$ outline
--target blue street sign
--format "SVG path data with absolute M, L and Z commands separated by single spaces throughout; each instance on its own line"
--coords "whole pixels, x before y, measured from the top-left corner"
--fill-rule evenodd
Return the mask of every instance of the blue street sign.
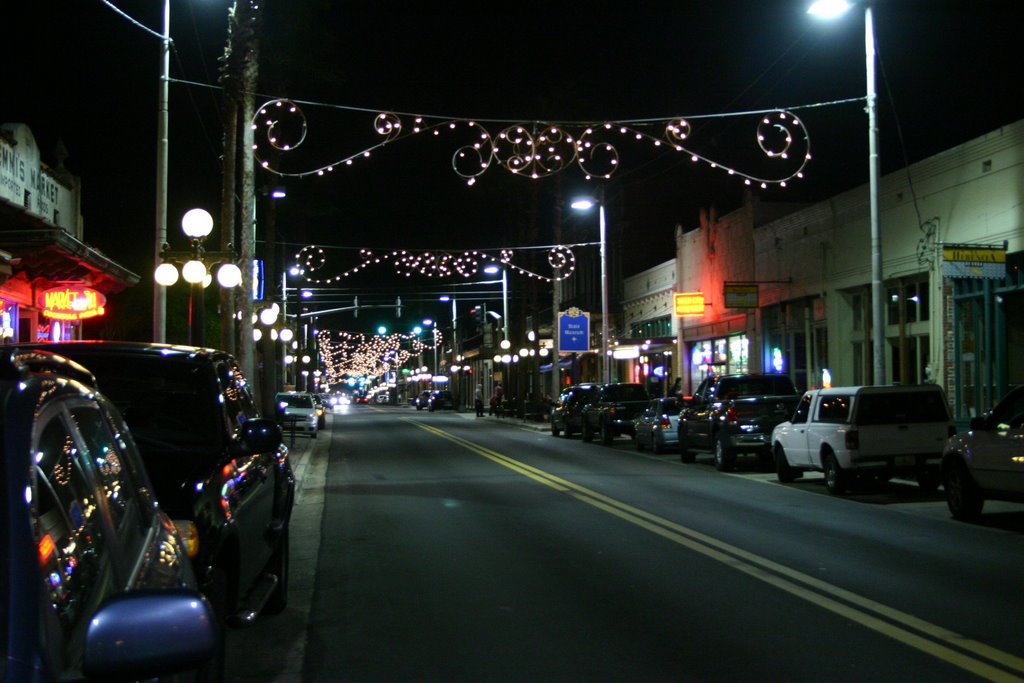
M 567 311 L 559 313 L 559 352 L 584 352 L 589 350 L 589 314 L 577 308 L 571 308 Z

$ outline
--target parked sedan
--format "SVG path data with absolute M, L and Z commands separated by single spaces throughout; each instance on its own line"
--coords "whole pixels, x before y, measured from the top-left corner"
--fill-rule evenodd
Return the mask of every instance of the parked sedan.
M 198 527 L 198 549 L 192 561 L 199 584 L 219 617 L 232 624 L 249 624 L 260 614 L 275 614 L 284 610 L 288 601 L 289 527 L 295 484 L 281 429 L 274 420 L 260 416 L 246 378 L 232 355 L 217 350 L 161 344 L 88 341 L 26 346 L 53 351 L 78 361 L 96 376 L 99 388 L 120 410 L 133 433 L 162 508 L 177 519 L 190 520 Z
M 83 367 L 46 352 L 0 351 L 0 439 L 4 445 L 0 466 L 0 658 L 0 678 L 9 681 L 122 680 L 153 679 L 181 672 L 217 677 L 221 637 L 211 606 L 199 595 L 185 544 L 174 524 L 157 503 L 133 439 L 115 406 L 95 390 L 95 379 Z
M 942 459 L 942 479 L 949 509 L 954 519 L 973 520 L 980 516 L 986 499 L 1004 500 L 1024 502 L 1024 471 L 1020 460 L 1024 457 L 1024 386 L 1020 386 L 1010 392 L 989 412 L 983 416 L 973 418 L 970 423 L 970 431 L 953 436 L 947 443 Z
M 634 419 L 634 440 L 637 451 L 649 446 L 654 453 L 660 454 L 669 449 L 675 449 L 678 445 L 678 420 L 680 411 L 682 407 L 680 399 L 673 397 L 653 398 L 643 412 Z

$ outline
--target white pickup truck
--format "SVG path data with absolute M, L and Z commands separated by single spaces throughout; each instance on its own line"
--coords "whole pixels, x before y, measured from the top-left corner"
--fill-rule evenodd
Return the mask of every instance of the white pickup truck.
M 915 385 L 911 386 L 871 386 L 828 388 L 808 391 L 802 396 L 792 419 L 776 426 L 772 434 L 772 450 L 779 482 L 790 483 L 808 470 L 824 472 L 826 487 L 833 494 L 843 494 L 853 477 L 871 477 L 884 482 L 894 476 L 915 477 L 922 490 L 935 490 L 940 482 L 940 465 L 944 446 L 955 430 L 944 392 L 938 385 Z

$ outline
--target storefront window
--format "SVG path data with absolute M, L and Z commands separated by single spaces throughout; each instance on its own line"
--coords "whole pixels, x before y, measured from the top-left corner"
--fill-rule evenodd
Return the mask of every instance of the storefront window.
M 17 305 L 0 298 L 0 336 L 5 344 L 17 339 L 16 322 L 18 318 Z

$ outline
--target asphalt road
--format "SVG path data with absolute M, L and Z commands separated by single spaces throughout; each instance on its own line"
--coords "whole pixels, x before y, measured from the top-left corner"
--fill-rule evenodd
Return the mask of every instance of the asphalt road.
M 866 681 L 1024 680 L 1024 597 L 1019 576 L 1024 558 L 1024 506 L 989 503 L 984 524 L 968 525 L 950 520 L 941 496 L 898 481 L 836 499 L 815 476 L 788 486 L 755 469 L 724 475 L 712 467 L 710 455 L 686 466 L 674 455 L 639 454 L 625 437 L 608 446 L 555 437 L 513 421 L 385 406 L 351 406 L 316 440 L 300 439 L 293 450 L 300 486 L 292 532 L 291 601 L 285 613 L 228 635 L 230 681 Z

